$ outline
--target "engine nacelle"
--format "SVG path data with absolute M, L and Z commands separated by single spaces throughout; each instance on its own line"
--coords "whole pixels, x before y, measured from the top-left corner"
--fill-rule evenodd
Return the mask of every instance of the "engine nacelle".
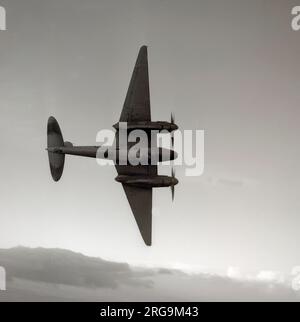
M 138 176 L 122 175 L 118 175 L 115 179 L 116 181 L 127 185 L 134 186 L 142 188 L 150 188 L 169 187 L 174 186 L 178 184 L 178 180 L 174 177 L 164 176 Z

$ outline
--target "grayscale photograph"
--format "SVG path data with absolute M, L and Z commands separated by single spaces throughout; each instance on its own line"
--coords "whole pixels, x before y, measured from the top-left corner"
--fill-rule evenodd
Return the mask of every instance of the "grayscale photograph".
M 300 144 L 300 0 L 0 0 L 0 141 L 1 155 L 0 178 L 0 302 L 88 302 L 113 304 L 96 307 L 98 316 L 132 319 L 143 316 L 200 318 L 199 302 L 300 302 Z M 142 304 L 154 302 L 157 307 Z

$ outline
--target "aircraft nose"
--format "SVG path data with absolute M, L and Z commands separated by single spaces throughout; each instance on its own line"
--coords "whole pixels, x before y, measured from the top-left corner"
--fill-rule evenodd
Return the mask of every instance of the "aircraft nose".
M 177 126 L 179 125 L 173 124 L 172 125 L 172 131 L 174 131 L 178 130 L 179 127 Z

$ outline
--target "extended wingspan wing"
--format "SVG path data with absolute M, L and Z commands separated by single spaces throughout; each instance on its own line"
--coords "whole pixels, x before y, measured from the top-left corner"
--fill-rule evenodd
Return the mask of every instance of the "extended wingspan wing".
M 132 76 L 123 108 L 120 118 L 119 122 L 130 122 L 147 121 L 151 121 L 150 100 L 149 82 L 148 65 L 148 60 L 147 47 L 143 45 L 140 49 Z
M 148 66 L 147 47 L 143 46 L 140 50 L 132 76 L 122 112 L 120 118 L 119 122 L 134 122 L 151 121 L 149 83 Z M 135 187 L 123 184 L 123 187 L 130 205 L 139 229 L 146 245 L 151 246 L 152 224 L 152 188 L 148 189 Z M 116 164 L 116 168 L 119 175 L 129 175 L 136 176 L 140 175 L 145 176 L 153 176 L 157 175 L 157 166 L 153 165 L 145 166 L 141 165 L 135 166 L 127 165 L 121 166 Z M 116 134 L 116 145 L 120 148 L 118 140 L 118 131 Z M 133 145 L 133 143 L 127 142 L 127 146 L 129 147 Z M 150 139 L 147 145 L 151 146 Z

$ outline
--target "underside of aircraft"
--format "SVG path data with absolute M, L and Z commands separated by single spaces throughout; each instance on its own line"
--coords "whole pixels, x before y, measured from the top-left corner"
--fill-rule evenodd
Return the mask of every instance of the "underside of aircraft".
M 166 131 L 172 133 L 178 129 L 173 116 L 171 118 L 171 122 L 160 121 L 156 122 L 151 121 L 150 94 L 149 87 L 148 58 L 147 47 L 143 45 L 140 49 L 119 121 L 117 124 L 113 125 L 116 131 L 115 141 L 114 145 L 118 155 L 123 151 L 127 152 L 133 143 L 128 141 L 125 147 L 118 140 L 120 128 L 120 124 L 127 123 L 127 134 L 135 130 L 142 130 L 146 132 L 149 139 L 145 148 L 150 159 L 151 151 L 156 148 L 158 152 L 158 156 L 157 163 L 166 160 L 162 158 L 163 150 L 156 147 L 156 137 L 153 138 L 150 133 L 154 130 L 159 132 Z M 146 245 L 151 246 L 152 242 L 152 194 L 153 188 L 166 187 L 171 187 L 172 197 L 174 200 L 174 188 L 178 182 L 172 169 L 172 176 L 162 176 L 158 174 L 157 165 L 150 162 L 146 165 L 139 164 L 135 165 L 127 164 L 122 166 L 118 159 L 114 159 L 115 165 L 118 175 L 115 180 L 122 184 L 129 203 L 144 241 Z M 51 173 L 54 181 L 59 181 L 63 173 L 65 158 L 65 154 L 96 158 L 99 157 L 97 153 L 99 146 L 74 146 L 72 143 L 64 141 L 61 130 L 58 123 L 54 117 L 48 118 L 47 135 L 47 148 Z M 173 150 L 169 150 L 169 155 L 167 159 L 172 160 L 176 159 L 176 154 Z

